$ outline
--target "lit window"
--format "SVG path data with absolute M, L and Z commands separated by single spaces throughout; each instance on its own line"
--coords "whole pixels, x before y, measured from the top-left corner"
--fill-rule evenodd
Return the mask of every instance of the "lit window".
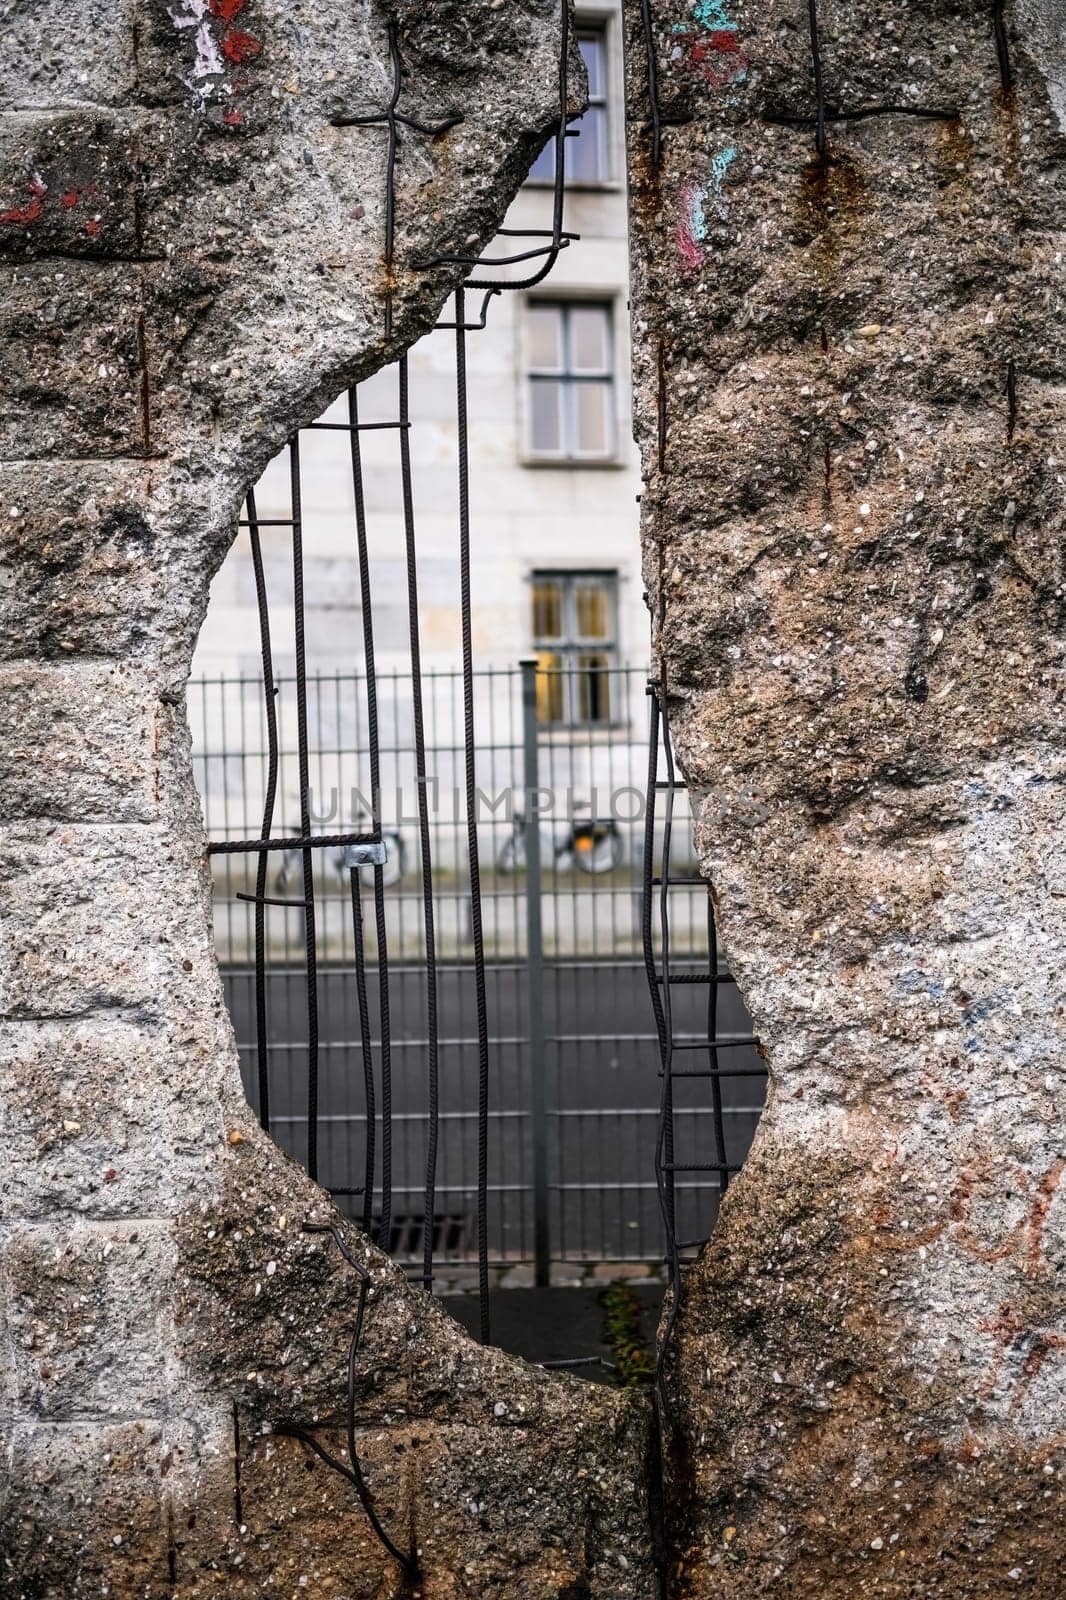
M 610 459 L 614 453 L 614 388 L 612 358 L 613 347 L 610 306 L 598 303 L 530 301 L 527 307 L 529 366 L 529 448 L 533 457 L 574 462 Z
M 537 685 L 537 716 L 541 724 L 606 724 L 611 720 L 612 688 L 611 675 L 617 664 L 616 616 L 617 606 L 617 572 L 535 572 L 532 579 L 534 648 L 538 662 Z
M 567 183 L 592 184 L 605 182 L 609 176 L 608 147 L 607 70 L 606 27 L 587 25 L 578 30 L 578 44 L 587 69 L 589 86 L 589 107 L 577 123 L 570 125 L 570 133 L 565 142 L 565 168 Z M 554 136 L 539 154 L 528 176 L 532 181 L 554 182 L 556 142 Z

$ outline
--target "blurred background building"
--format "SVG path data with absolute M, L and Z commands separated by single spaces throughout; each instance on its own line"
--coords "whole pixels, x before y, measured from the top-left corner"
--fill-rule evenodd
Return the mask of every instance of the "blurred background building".
M 472 589 L 474 652 L 479 668 L 513 665 L 532 650 L 550 667 L 571 669 L 540 680 L 540 713 L 544 723 L 602 725 L 623 713 L 611 704 L 610 667 L 647 658 L 648 627 L 639 570 L 637 457 L 631 434 L 620 6 L 616 2 L 580 14 L 579 43 L 589 73 L 590 107 L 567 145 L 566 227 L 582 237 L 563 252 L 546 281 L 527 293 L 501 295 L 490 303 L 486 329 L 468 338 L 472 495 Z M 443 331 L 425 337 L 410 353 L 411 412 L 423 662 L 427 669 L 453 669 L 459 661 L 454 338 Z M 325 431 L 302 437 L 307 633 L 316 670 L 349 671 L 361 664 L 362 638 L 353 539 L 353 498 L 348 437 Z M 402 672 L 410 665 L 402 513 L 396 490 L 396 434 L 363 434 L 376 641 L 380 667 Z M 195 678 L 259 672 L 254 585 L 247 531 L 243 531 L 216 579 L 194 666 Z M 265 524 L 289 515 L 288 463 L 279 457 L 256 489 L 268 590 L 277 612 L 274 646 L 279 673 L 292 668 L 292 643 L 286 632 L 292 585 L 289 529 Z M 549 226 L 555 150 L 549 145 L 535 164 L 506 221 L 513 228 Z M 389 368 L 360 390 L 361 418 L 386 420 L 396 415 L 396 373 Z M 324 418 L 347 419 L 343 397 Z M 506 254 L 506 240 L 488 254 Z

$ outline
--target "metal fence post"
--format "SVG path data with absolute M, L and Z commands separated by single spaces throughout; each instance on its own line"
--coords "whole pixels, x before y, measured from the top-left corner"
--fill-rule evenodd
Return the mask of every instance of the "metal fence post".
M 549 1201 L 547 1099 L 544 1014 L 544 968 L 541 854 L 539 824 L 539 772 L 536 691 L 537 658 L 524 658 L 520 661 L 523 721 L 523 779 L 525 794 L 525 872 L 527 951 L 526 960 L 530 1074 L 534 1237 L 534 1282 L 537 1287 L 549 1286 L 551 1251 Z

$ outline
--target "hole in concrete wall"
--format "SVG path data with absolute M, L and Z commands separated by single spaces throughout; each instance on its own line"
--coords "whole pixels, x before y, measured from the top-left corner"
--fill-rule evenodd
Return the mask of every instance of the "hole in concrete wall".
M 537 1360 L 608 1356 L 601 1290 L 624 1278 L 648 1343 L 668 1273 L 668 1238 L 687 1259 L 713 1226 L 722 1189 L 745 1155 L 762 1107 L 763 1077 L 742 1003 L 715 951 L 707 890 L 698 879 L 685 789 L 650 789 L 656 815 L 647 827 L 649 737 L 658 747 L 658 782 L 668 781 L 661 714 L 649 698 L 637 511 L 640 476 L 628 415 L 625 194 L 569 195 L 586 248 L 601 222 L 600 260 L 613 251 L 615 284 L 586 295 L 578 244 L 560 256 L 548 290 L 462 297 L 406 359 L 341 397 L 273 462 L 249 499 L 236 543 L 216 577 L 189 693 L 196 770 L 212 851 L 216 942 L 249 1100 L 272 1134 L 413 1276 L 441 1293 L 472 1331 L 484 1331 L 478 1288 L 494 1290 L 493 1340 Z M 580 458 L 588 387 L 611 413 L 595 438 L 613 450 Z M 529 188 L 507 221 L 521 231 L 543 225 L 544 192 Z M 556 407 L 555 456 L 542 452 L 545 389 Z M 471 771 L 476 797 L 476 872 L 467 817 Z M 663 1062 L 672 1074 L 664 1125 Z
M 472 628 L 482 647 L 473 677 L 489 1087 L 487 1115 L 479 1122 L 478 988 L 466 810 L 455 448 L 452 334 L 440 332 L 411 354 L 408 373 L 424 756 L 418 759 L 398 430 L 366 427 L 353 476 L 350 425 L 398 420 L 398 372 L 385 372 L 336 404 L 267 470 L 214 587 L 189 696 L 196 769 L 213 855 L 216 941 L 249 1099 L 276 1137 L 413 1275 L 449 1296 L 477 1290 L 479 1271 L 479 1142 L 484 1141 L 487 1270 L 491 1287 L 518 1291 L 496 1299 L 493 1337 L 519 1352 L 550 1361 L 607 1353 L 600 1290 L 616 1277 L 632 1282 L 649 1341 L 666 1273 L 655 1161 L 660 1120 L 662 1043 L 647 979 L 646 932 L 659 996 L 665 992 L 661 900 L 668 813 L 669 1032 L 673 1040 L 673 1165 L 675 1232 L 685 1257 L 712 1228 L 724 1175 L 712 1165 L 739 1167 L 759 1118 L 763 1081 L 742 1006 L 723 964 L 709 983 L 709 897 L 697 874 L 685 790 L 653 790 L 653 828 L 646 829 L 649 714 L 646 665 L 618 662 L 606 674 L 614 717 L 604 725 L 545 723 L 536 665 L 522 665 L 521 607 L 534 608 L 520 562 L 535 563 L 543 528 L 532 517 L 526 550 L 500 578 L 504 495 L 532 493 L 518 464 L 490 476 L 475 458 Z M 419 766 L 425 771 L 436 981 L 429 983 L 419 793 Z M 522 824 L 531 763 L 544 790 L 538 857 Z M 610 824 L 614 846 L 603 862 L 583 860 L 577 842 L 592 822 Z M 426 1169 L 432 1135 L 430 1039 L 436 1036 L 437 1156 L 427 1230 Z M 293 842 L 266 853 L 222 847 L 265 838 L 297 841 L 309 833 L 336 841 L 307 853 Z M 637 560 L 637 531 L 631 514 L 615 561 Z M 367 584 L 361 584 L 357 490 L 364 504 Z M 260 618 L 265 616 L 273 693 L 265 693 Z M 313 986 L 308 985 L 308 900 L 314 898 Z M 451 1307 L 476 1332 L 477 1297 Z M 492 619 L 510 607 L 516 622 L 493 642 Z M 367 615 L 373 624 L 373 683 L 367 681 Z M 657 733 L 659 783 L 666 783 L 661 727 Z M 296 623 L 301 600 L 303 652 L 297 660 Z M 376 835 L 383 849 L 350 842 Z

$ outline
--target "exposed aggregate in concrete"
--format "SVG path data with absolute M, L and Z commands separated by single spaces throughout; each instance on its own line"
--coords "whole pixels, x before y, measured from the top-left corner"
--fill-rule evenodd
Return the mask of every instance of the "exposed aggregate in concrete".
M 660 166 L 652 158 L 642 5 L 627 9 L 638 430 L 645 460 L 644 541 L 657 653 L 684 772 L 698 795 L 700 847 L 725 943 L 771 1068 L 770 1100 L 747 1168 L 729 1191 L 716 1235 L 688 1274 L 668 1383 L 676 1401 L 667 1449 L 674 1594 L 715 1599 L 1050 1595 L 1062 1588 L 1066 1422 L 1066 1142 L 1063 1119 L 1063 420 L 1063 8 L 1046 0 L 1005 11 L 1011 87 L 1004 91 L 991 6 L 818 4 L 828 139 L 824 160 L 816 152 L 814 70 L 806 6 L 666 0 L 651 7 L 664 129 Z

